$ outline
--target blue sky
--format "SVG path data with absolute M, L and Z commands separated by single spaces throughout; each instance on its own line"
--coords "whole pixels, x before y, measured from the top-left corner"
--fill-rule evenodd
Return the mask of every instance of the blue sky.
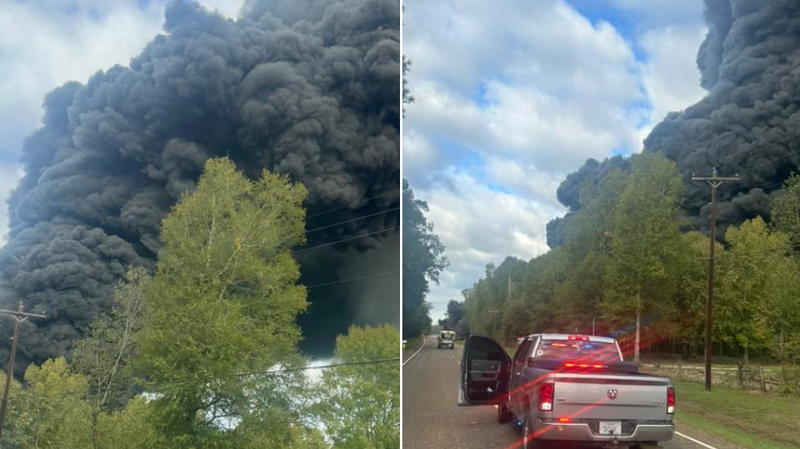
M 429 295 L 435 319 L 442 318 L 448 299 L 462 299 L 460 294 L 481 276 L 487 263 L 500 263 L 507 254 L 527 259 L 547 251 L 545 224 L 566 212 L 556 199 L 556 188 L 566 174 L 578 169 L 590 156 L 596 159 L 639 151 L 645 136 L 669 111 L 682 110 L 704 96 L 694 58 L 705 33 L 700 0 L 505 0 L 490 3 L 480 0 L 405 0 L 403 52 L 413 61 L 408 81 L 416 102 L 406 108 L 403 141 L 403 171 L 419 198 L 427 201 L 435 230 L 445 244 L 451 265 Z
M 96 71 L 109 68 L 116 64 L 126 65 L 161 30 L 166 0 L 52 0 L 45 2 L 31 2 L 15 0 L 0 0 L 0 73 L 4 74 L 0 87 L 0 157 L 0 245 L 4 244 L 7 231 L 8 212 L 5 203 L 8 193 L 16 184 L 22 174 L 17 163 L 23 139 L 40 125 L 42 99 L 46 93 L 70 80 L 85 82 Z M 199 3 L 228 17 L 235 17 L 244 0 L 200 0 Z

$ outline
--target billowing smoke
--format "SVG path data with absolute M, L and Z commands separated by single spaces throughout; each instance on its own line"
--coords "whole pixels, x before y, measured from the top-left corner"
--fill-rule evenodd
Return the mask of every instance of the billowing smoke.
M 727 227 L 758 215 L 768 216 L 770 199 L 789 175 L 800 166 L 800 4 L 795 0 L 705 0 L 705 18 L 710 31 L 699 50 L 697 59 L 703 86 L 709 93 L 703 100 L 679 113 L 672 113 L 652 131 L 645 141 L 646 151 L 660 151 L 676 163 L 685 180 L 685 207 L 695 228 L 705 230 L 709 227 L 709 186 L 691 181 L 692 175 L 709 176 L 715 166 L 721 176 L 741 175 L 741 183 L 724 183 L 719 191 L 717 213 L 718 235 L 722 236 Z M 591 162 L 561 185 L 567 191 L 591 174 L 596 162 Z M 566 203 L 559 197 L 565 205 L 572 207 L 571 196 Z M 557 243 L 559 237 L 555 231 L 553 243 Z
M 118 66 L 94 75 L 86 84 L 68 83 L 45 97 L 43 126 L 23 144 L 22 161 L 26 174 L 10 198 L 10 240 L 0 252 L 0 307 L 13 308 L 24 298 L 27 310 L 47 311 L 48 319 L 25 324 L 18 366 L 66 352 L 89 320 L 110 307 L 113 286 L 131 264 L 152 266 L 160 248 L 158 225 L 181 194 L 193 188 L 207 158 L 227 155 L 247 174 L 256 178 L 264 168 L 288 174 L 309 187 L 308 229 L 325 228 L 308 234 L 308 248 L 350 238 L 347 242 L 299 254 L 305 285 L 341 282 L 309 290 L 310 312 L 302 321 L 307 338 L 303 348 L 312 353 L 330 352 L 335 334 L 343 333 L 364 306 L 354 285 L 387 283 L 382 277 L 344 283 L 342 262 L 370 261 L 377 254 L 398 254 L 396 231 L 376 232 L 399 224 L 399 205 L 399 1 L 393 0 L 257 0 L 246 3 L 237 21 L 227 20 L 193 3 L 177 2 L 167 5 L 164 33 L 155 37 L 127 68 Z M 369 298 L 386 308 L 399 310 L 397 289 Z M 363 262 L 361 272 L 347 275 L 370 275 L 372 267 Z M 381 320 L 397 323 L 397 314 Z

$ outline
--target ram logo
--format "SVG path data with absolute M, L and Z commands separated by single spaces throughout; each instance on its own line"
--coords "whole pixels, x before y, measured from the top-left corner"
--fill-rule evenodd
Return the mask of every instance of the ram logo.
M 608 398 L 611 400 L 613 400 L 617 398 L 618 396 L 618 390 L 616 389 L 609 389 L 608 392 Z

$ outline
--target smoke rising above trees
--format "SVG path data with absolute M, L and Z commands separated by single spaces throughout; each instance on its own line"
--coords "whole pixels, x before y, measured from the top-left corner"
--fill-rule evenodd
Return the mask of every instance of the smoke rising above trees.
M 684 206 L 695 229 L 708 230 L 708 192 L 704 185 L 691 183 L 690 176 L 710 173 L 715 166 L 723 176 L 739 173 L 743 182 L 725 185 L 720 189 L 717 209 L 718 235 L 723 236 L 726 228 L 759 215 L 769 216 L 770 201 L 783 182 L 800 164 L 800 72 L 798 68 L 800 61 L 800 9 L 793 0 L 758 2 L 746 0 L 705 0 L 705 18 L 710 30 L 699 50 L 697 59 L 702 85 L 709 93 L 704 99 L 681 112 L 674 112 L 654 128 L 643 144 L 646 151 L 660 152 L 675 162 L 684 179 Z M 611 160 L 600 163 L 591 159 L 577 172 L 567 177 L 559 189 L 559 200 L 573 211 L 577 210 L 577 193 L 584 182 L 597 182 L 599 169 L 617 164 Z M 563 223 L 557 219 L 548 226 L 548 242 L 552 247 L 563 241 Z
M 337 266 L 369 268 L 360 258 L 399 251 L 383 244 L 399 221 L 398 211 L 379 213 L 399 206 L 399 6 L 396 0 L 247 1 L 237 21 L 227 20 L 193 3 L 175 2 L 166 6 L 164 30 L 127 66 L 97 72 L 85 85 L 70 81 L 45 97 L 42 127 L 24 141 L 21 160 L 26 174 L 9 199 L 10 227 L 8 244 L 0 250 L 0 304 L 6 308 L 24 298 L 28 309 L 47 311 L 48 320 L 22 327 L 26 344 L 19 349 L 20 370 L 28 363 L 67 352 L 84 327 L 100 312 L 109 309 L 115 284 L 131 265 L 152 268 L 161 248 L 159 225 L 181 194 L 192 191 L 206 159 L 226 155 L 252 179 L 265 169 L 285 174 L 309 187 L 307 229 L 343 223 L 308 234 L 308 246 L 347 239 L 384 229 L 391 230 L 300 255 L 303 284 L 341 280 Z M 348 283 L 335 289 L 310 290 L 311 312 L 301 320 L 312 351 L 332 350 L 334 335 L 343 333 L 363 305 L 361 295 L 350 295 Z M 396 293 L 368 298 L 398 309 Z M 346 263 L 340 264 L 344 250 L 349 249 Z M 322 319 L 317 310 L 330 312 Z

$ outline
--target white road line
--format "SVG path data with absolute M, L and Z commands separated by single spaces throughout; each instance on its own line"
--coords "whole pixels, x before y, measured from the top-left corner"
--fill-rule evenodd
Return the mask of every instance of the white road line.
M 702 442 L 686 435 L 676 431 L 675 434 L 687 439 L 704 447 L 708 449 L 718 449 L 708 444 Z
M 403 362 L 402 366 L 403 366 L 416 356 L 425 346 L 426 344 L 426 339 L 427 338 L 423 337 L 423 345 L 411 356 L 405 361 Z

